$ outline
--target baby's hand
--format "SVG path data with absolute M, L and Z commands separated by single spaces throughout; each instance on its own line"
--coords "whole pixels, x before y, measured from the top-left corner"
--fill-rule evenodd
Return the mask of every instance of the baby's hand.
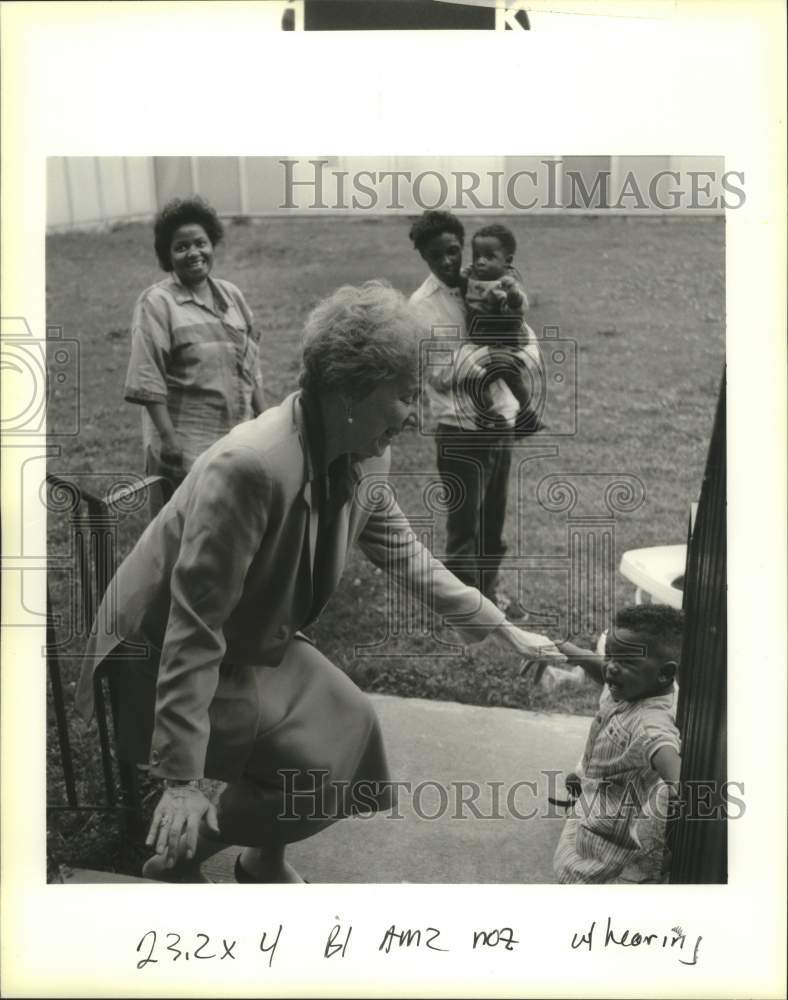
M 522 311 L 524 304 L 524 297 L 520 289 L 513 284 L 507 291 L 506 300 L 507 307 L 512 311 Z
M 460 272 L 460 276 L 465 280 L 471 277 L 473 269 L 471 264 L 466 264 L 461 267 Z
M 507 295 L 505 290 L 499 287 L 496 287 L 489 290 L 485 297 L 487 307 L 492 311 L 500 313 L 506 304 L 507 299 Z

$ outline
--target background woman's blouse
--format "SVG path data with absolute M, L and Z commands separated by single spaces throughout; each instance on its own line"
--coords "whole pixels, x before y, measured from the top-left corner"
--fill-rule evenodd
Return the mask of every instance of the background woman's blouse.
M 131 336 L 131 352 L 124 393 L 125 400 L 143 405 L 158 402 L 166 403 L 172 421 L 184 444 L 184 465 L 187 470 L 200 453 L 239 423 L 253 417 L 252 392 L 262 381 L 259 368 L 258 336 L 254 331 L 252 314 L 240 290 L 229 281 L 209 279 L 215 305 L 213 309 L 200 303 L 189 289 L 171 275 L 144 291 L 135 305 Z M 146 454 L 159 451 L 158 435 L 147 411 L 143 409 L 143 442 Z

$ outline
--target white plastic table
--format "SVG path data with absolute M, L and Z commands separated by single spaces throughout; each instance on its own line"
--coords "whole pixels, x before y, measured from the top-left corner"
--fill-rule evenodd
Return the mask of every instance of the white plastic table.
M 681 610 L 683 597 L 683 583 L 682 579 L 685 569 L 687 546 L 683 545 L 669 545 L 630 550 L 623 554 L 620 565 L 621 575 L 636 586 L 635 602 L 639 604 L 650 601 L 665 604 Z

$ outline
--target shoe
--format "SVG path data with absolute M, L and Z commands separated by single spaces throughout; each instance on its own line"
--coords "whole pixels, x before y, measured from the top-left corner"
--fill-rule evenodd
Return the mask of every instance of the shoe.
M 514 623 L 522 623 L 526 622 L 529 616 L 527 611 L 521 603 L 517 600 L 513 599 L 505 610 L 505 613 L 508 620 Z
M 270 884 L 272 883 L 261 882 L 249 874 L 243 867 L 241 863 L 241 855 L 239 854 L 235 861 L 234 872 L 235 881 L 239 884 Z M 310 884 L 308 879 L 303 879 L 303 884 Z
M 234 872 L 235 881 L 240 884 L 253 884 L 258 881 L 248 873 L 243 867 L 241 863 L 241 855 L 239 854 L 235 861 Z
M 492 599 L 498 608 L 503 611 L 509 621 L 516 623 L 524 622 L 528 617 L 528 613 L 525 608 L 516 598 L 512 598 L 503 588 L 497 588 Z
M 144 879 L 175 884 L 183 883 L 204 884 L 212 884 L 213 880 L 203 873 L 199 868 L 187 867 L 185 871 L 181 869 L 168 869 L 163 866 L 162 856 L 155 854 L 143 864 L 141 874 Z

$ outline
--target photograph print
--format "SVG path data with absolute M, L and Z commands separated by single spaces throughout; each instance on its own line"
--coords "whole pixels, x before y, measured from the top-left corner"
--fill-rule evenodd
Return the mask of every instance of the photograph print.
M 47 522 L 47 881 L 54 883 L 725 883 L 728 871 L 727 823 L 745 811 L 741 789 L 726 772 L 725 215 L 745 204 L 744 180 L 718 156 L 534 156 L 50 157 L 47 161 L 46 308 L 47 444 L 38 518 Z M 33 350 L 20 327 L 18 351 Z

